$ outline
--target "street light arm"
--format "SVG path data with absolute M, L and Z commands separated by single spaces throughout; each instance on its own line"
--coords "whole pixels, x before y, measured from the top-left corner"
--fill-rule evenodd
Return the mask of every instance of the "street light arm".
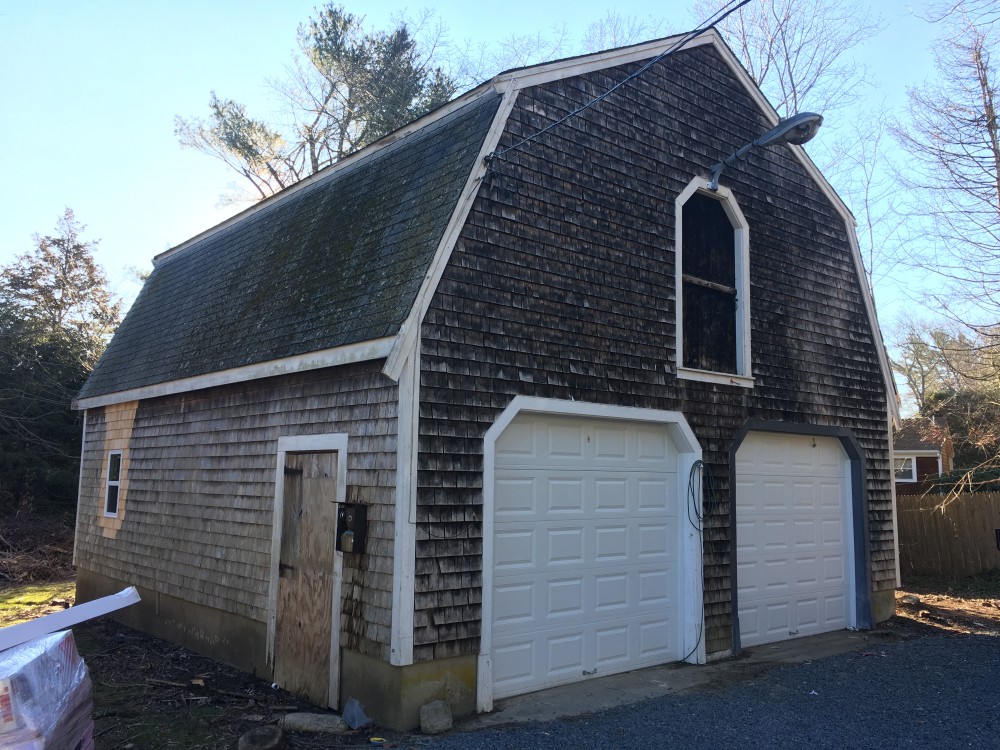
M 803 112 L 792 116 L 779 122 L 775 127 L 768 131 L 752 142 L 745 145 L 714 166 L 711 171 L 711 179 L 706 187 L 713 192 L 717 191 L 719 178 L 723 169 L 734 164 L 753 148 L 781 144 L 801 145 L 812 139 L 815 135 L 823 121 L 823 117 L 817 113 Z

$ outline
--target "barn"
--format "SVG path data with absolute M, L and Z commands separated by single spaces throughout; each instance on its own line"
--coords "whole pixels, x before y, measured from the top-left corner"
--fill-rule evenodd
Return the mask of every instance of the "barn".
M 707 184 L 713 166 L 778 123 L 777 115 L 714 30 L 506 72 L 365 149 L 155 258 L 155 269 L 74 404 L 85 417 L 75 558 L 81 602 L 135 584 L 144 602 L 123 614 L 127 622 L 273 680 L 322 706 L 357 697 L 380 724 L 399 729 L 415 726 L 420 704 L 443 697 L 457 714 L 491 710 L 496 699 L 674 660 L 702 663 L 767 643 L 843 628 L 869 628 L 892 613 L 898 573 L 890 445 L 894 390 L 849 211 L 799 145 L 758 147 L 725 169 L 715 190 Z

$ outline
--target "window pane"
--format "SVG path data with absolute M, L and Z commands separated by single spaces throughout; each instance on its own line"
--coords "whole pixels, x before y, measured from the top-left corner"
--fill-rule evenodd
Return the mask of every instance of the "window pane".
M 121 453 L 113 453 L 109 455 L 109 460 L 108 481 L 120 481 L 121 457 Z
M 734 228 L 722 204 L 719 200 L 697 193 L 684 204 L 683 211 L 682 261 L 685 274 L 728 286 L 735 286 L 735 241 Z
M 110 514 L 116 514 L 118 509 L 118 505 L 119 485 L 109 485 L 107 488 L 106 506 L 105 511 Z
M 735 295 L 690 283 L 683 283 L 683 366 L 712 372 L 736 373 L 736 330 Z

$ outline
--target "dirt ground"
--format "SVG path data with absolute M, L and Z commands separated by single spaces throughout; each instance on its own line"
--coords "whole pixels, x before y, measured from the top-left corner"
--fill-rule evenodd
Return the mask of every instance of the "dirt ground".
M 136 750 L 234 748 L 239 737 L 254 727 L 271 724 L 290 711 L 316 711 L 283 691 L 272 689 L 267 682 L 104 618 L 73 629 L 77 645 L 89 668 L 94 687 L 95 744 L 98 750 Z M 914 582 L 897 594 L 897 615 L 879 628 L 899 639 L 954 633 L 1000 634 L 1000 578 L 996 584 L 981 591 L 939 581 Z M 342 735 L 290 734 L 292 748 L 324 748 L 371 747 L 371 737 L 385 737 L 385 747 L 410 748 L 421 746 L 424 740 L 420 735 L 397 734 L 375 727 Z
M 89 668 L 94 690 L 95 745 L 98 750 L 198 750 L 235 748 L 239 737 L 253 728 L 274 723 L 289 712 L 317 710 L 262 680 L 174 645 L 120 625 L 108 617 L 73 628 L 77 646 Z M 879 627 L 887 637 L 901 638 L 962 633 L 1000 635 L 1000 571 L 961 581 L 926 579 L 908 581 L 897 595 L 897 615 Z M 71 605 L 73 596 L 65 593 L 72 580 L 68 559 L 72 538 L 56 533 L 45 535 L 41 545 L 23 541 L 33 531 L 29 523 L 15 533 L 13 526 L 5 526 L 0 536 L 0 619 L 30 619 Z M 373 727 L 341 735 L 291 733 L 291 748 L 371 747 L 371 737 L 385 738 L 384 747 L 416 748 L 427 741 L 418 734 L 407 736 Z M 56 592 L 47 600 L 38 592 Z

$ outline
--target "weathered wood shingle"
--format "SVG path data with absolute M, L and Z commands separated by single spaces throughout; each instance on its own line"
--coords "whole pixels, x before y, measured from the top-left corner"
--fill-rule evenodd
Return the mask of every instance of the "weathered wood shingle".
M 866 450 L 874 589 L 894 586 L 885 383 L 842 217 L 785 148 L 758 150 L 724 175 L 750 225 L 753 390 L 677 379 L 675 372 L 674 199 L 693 177 L 708 175 L 711 165 L 769 128 L 769 122 L 714 49 L 705 45 L 670 57 L 608 99 L 501 162 L 482 188 L 424 321 L 422 339 L 415 637 L 416 659 L 478 653 L 480 628 L 483 435 L 516 394 L 682 411 L 698 437 L 717 486 L 717 501 L 705 523 L 704 550 L 706 644 L 710 653 L 731 647 L 731 573 L 729 452 L 735 435 L 750 418 L 850 427 Z M 639 66 L 634 65 L 570 78 L 521 91 L 501 141 L 501 148 L 533 133 L 588 101 Z M 467 600 L 456 596 L 472 586 Z
M 487 94 L 459 110 L 305 186 L 277 196 L 240 220 L 213 233 L 161 262 L 155 269 L 77 398 L 87 398 L 397 334 L 410 308 L 497 109 L 499 96 Z

